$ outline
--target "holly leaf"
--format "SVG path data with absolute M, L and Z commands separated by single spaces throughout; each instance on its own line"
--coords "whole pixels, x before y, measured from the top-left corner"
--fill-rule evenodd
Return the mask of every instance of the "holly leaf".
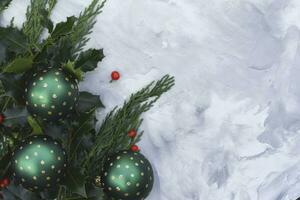
M 55 67 L 60 66 L 65 63 L 66 63 L 70 60 L 72 60 L 72 52 L 71 52 L 73 47 L 71 41 L 68 37 L 63 37 L 54 43 L 50 43 L 44 46 L 44 47 L 41 52 L 37 55 L 34 61 L 36 63 L 40 63 L 49 65 Z
M 69 134 L 72 135 L 72 139 L 70 141 L 68 152 L 70 152 L 69 159 L 71 161 L 76 158 L 80 157 L 80 156 L 84 150 L 92 146 L 93 142 L 90 137 L 91 135 L 95 134 L 95 129 L 96 121 L 95 114 L 94 110 L 92 110 L 88 113 L 82 113 L 77 117 L 78 121 L 73 121 L 71 130 L 70 128 L 69 130 Z
M 87 195 L 85 185 L 85 177 L 80 173 L 80 169 L 77 169 L 70 167 L 67 172 L 66 175 L 66 182 L 65 182 L 69 190 L 70 188 L 71 192 L 79 195 L 84 198 L 87 198 Z
M 101 102 L 100 97 L 99 95 L 94 95 L 88 92 L 87 92 L 83 91 L 85 92 L 80 92 L 79 97 L 78 105 L 77 110 L 82 113 L 87 112 L 88 112 L 93 109 L 101 107 L 104 107 L 103 103 Z
M 68 61 L 64 66 L 63 64 L 63 68 L 75 77 L 80 81 L 84 80 L 83 79 L 83 76 L 84 72 L 80 69 L 79 68 L 77 69 L 74 68 L 74 62 Z
M 27 120 L 32 129 L 32 133 L 35 134 L 42 134 L 43 132 L 42 128 L 41 127 L 37 121 L 31 116 L 29 116 L 28 115 Z
M 22 54 L 28 51 L 29 49 L 29 45 L 26 37 L 23 33 L 23 32 L 13 27 L 8 27 L 6 28 L 0 27 L 0 44 L 4 45 L 7 49 L 9 51 L 13 52 L 17 54 Z
M 76 17 L 72 16 L 67 18 L 67 21 L 58 23 L 55 28 L 51 34 L 51 38 L 55 40 L 61 37 L 62 36 L 64 36 L 70 34 L 73 28 L 74 24 L 76 20 Z
M 21 124 L 24 125 L 27 121 L 28 112 L 26 108 L 24 107 L 15 107 L 7 109 L 4 113 L 5 118 L 4 125 L 8 126 L 12 126 Z
M 101 60 L 105 57 L 103 53 L 103 49 L 97 50 L 99 49 L 89 49 L 89 50 L 82 52 L 79 56 L 75 64 L 75 69 L 80 68 L 83 72 L 92 71 L 97 67 L 98 62 L 103 61 Z
M 32 57 L 20 57 L 15 59 L 10 63 L 6 66 L 4 67 L 3 71 L 9 73 L 22 73 L 27 71 L 32 68 L 32 66 L 33 62 Z

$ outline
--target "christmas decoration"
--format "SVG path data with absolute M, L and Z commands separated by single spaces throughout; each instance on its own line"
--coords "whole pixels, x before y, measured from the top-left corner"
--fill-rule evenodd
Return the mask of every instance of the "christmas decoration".
M 43 135 L 36 135 L 27 138 L 19 145 L 14 154 L 12 161 L 12 166 L 13 174 L 18 182 L 19 182 L 26 188 L 30 190 L 42 190 L 48 188 L 55 187 L 61 180 L 63 178 L 66 166 L 66 153 L 58 142 L 52 139 L 51 137 Z
M 51 67 L 32 74 L 31 78 L 30 76 L 25 90 L 26 98 L 26 102 L 28 111 L 35 117 L 39 117 L 45 120 L 56 121 L 65 117 L 71 113 L 75 109 L 79 96 L 78 90 L 77 81 L 74 77 L 61 68 L 52 68 Z
M 113 71 L 111 74 L 111 79 L 114 81 L 119 80 L 120 76 L 120 73 L 117 71 Z
M 131 130 L 128 132 L 128 136 L 131 138 L 135 138 L 137 134 L 136 130 Z
M 101 184 L 105 192 L 109 197 L 117 199 L 128 200 L 140 200 L 146 198 L 150 192 L 152 188 L 153 184 L 153 171 L 150 163 L 142 154 L 130 151 L 125 150 L 118 152 L 108 158 L 106 163 L 105 163 L 101 178 Z
M 89 6 L 77 16 L 72 16 L 61 22 L 54 24 L 51 19 L 51 14 L 57 2 L 56 0 L 31 0 L 26 13 L 26 19 L 21 28 L 16 27 L 12 20 L 10 25 L 6 27 L 0 27 L 0 44 L 1 48 L 0 57 L 1 68 L 0 77 L 0 109 L 3 114 L 0 118 L 0 177 L 9 177 L 1 186 L 11 186 L 1 191 L 4 199 L 10 199 L 21 196 L 22 200 L 75 199 L 106 199 L 116 196 L 122 199 L 138 200 L 146 197 L 150 191 L 153 183 L 153 174 L 151 166 L 144 156 L 138 153 L 139 149 L 136 145 L 130 146 L 140 140 L 142 134 L 137 135 L 143 120 L 141 116 L 152 107 L 157 100 L 174 85 L 174 78 L 167 74 L 158 81 L 154 81 L 130 96 L 121 107 L 117 107 L 107 114 L 100 127 L 96 129 L 96 111 L 104 107 L 99 95 L 94 95 L 86 91 L 78 92 L 78 82 L 84 80 L 86 72 L 92 72 L 104 58 L 103 49 L 86 49 L 85 46 L 89 39 L 88 36 L 92 31 L 97 15 L 101 13 L 106 0 L 92 0 Z M 7 8 L 12 0 L 5 0 L 0 5 L 0 13 Z M 112 82 L 120 79 L 120 72 L 114 71 L 111 75 Z M 104 165 L 106 170 L 101 176 L 101 170 Z M 131 147 L 131 151 L 119 151 Z M 114 156 L 108 156 L 115 152 L 119 152 Z M 104 164 L 108 157 L 111 160 Z M 123 175 L 126 181 L 122 183 Z M 107 178 L 114 176 L 114 180 Z M 131 130 L 128 134 L 125 130 Z M 99 189 L 103 186 L 105 190 Z
M 139 150 L 139 147 L 136 145 L 132 145 L 131 147 L 131 151 L 136 152 L 140 151 Z

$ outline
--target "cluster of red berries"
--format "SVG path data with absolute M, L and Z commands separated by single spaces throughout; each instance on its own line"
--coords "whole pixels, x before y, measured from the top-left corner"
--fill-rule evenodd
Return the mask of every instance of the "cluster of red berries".
M 136 130 L 132 129 L 134 130 L 130 130 L 128 133 L 128 137 L 132 138 L 133 140 L 137 135 L 137 134 Z M 136 145 L 131 145 L 131 151 L 136 152 L 138 152 L 140 150 L 138 146 Z
M 113 71 L 111 74 L 111 82 L 114 81 L 116 81 L 120 79 L 120 73 L 117 71 Z M 132 138 L 133 139 L 135 138 L 137 134 L 136 130 L 133 129 L 128 132 L 128 137 Z M 134 152 L 138 152 L 140 150 L 138 146 L 134 144 L 132 144 L 130 149 Z

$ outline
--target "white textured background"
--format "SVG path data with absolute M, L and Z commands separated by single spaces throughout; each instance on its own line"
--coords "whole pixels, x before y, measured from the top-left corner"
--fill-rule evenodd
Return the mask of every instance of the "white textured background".
M 300 196 L 300 53 L 299 49 L 300 7 L 300 0 L 120 0 L 109 0 L 103 12 L 99 17 L 89 46 L 100 48 L 104 48 L 106 57 L 97 70 L 87 76 L 87 80 L 81 85 L 81 89 L 101 95 L 106 107 L 99 115 L 101 119 L 113 106 L 121 104 L 131 93 L 169 72 L 176 77 L 176 87 L 161 99 L 151 111 L 146 114 L 144 123 L 145 135 L 140 145 L 144 154 L 150 159 L 156 171 L 155 188 L 148 200 L 294 200 Z M 66 16 L 79 13 L 90 1 L 84 0 L 58 0 L 59 3 L 52 18 L 56 21 L 63 20 Z M 6 24 L 13 15 L 17 24 L 22 23 L 28 0 L 16 0 L 3 17 Z M 122 72 L 122 79 L 109 85 L 110 73 L 113 69 Z

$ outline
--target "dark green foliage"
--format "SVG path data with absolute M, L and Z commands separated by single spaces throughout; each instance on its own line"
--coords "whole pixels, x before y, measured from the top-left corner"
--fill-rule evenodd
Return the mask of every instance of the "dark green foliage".
M 78 111 L 84 113 L 88 112 L 96 108 L 103 107 L 105 107 L 104 106 L 101 101 L 99 96 L 98 95 L 94 95 L 84 91 L 85 92 L 80 92 L 79 97 L 78 107 Z
M 0 80 L 2 84 L 3 88 L 3 89 L 5 92 L 0 100 L 0 101 L 5 99 L 1 99 L 5 97 L 9 97 L 7 101 L 11 100 L 11 99 L 17 102 L 22 105 L 24 105 L 23 95 L 24 91 L 24 82 L 21 75 L 17 75 L 13 74 L 2 73 L 1 75 L 0 73 Z
M 12 1 L 13 0 L 1 0 L 0 3 L 0 12 L 1 12 L 7 8 Z
M 98 63 L 101 62 L 104 57 L 103 50 L 94 49 L 90 49 L 86 51 L 81 53 L 78 58 L 75 64 L 75 69 L 80 68 L 83 72 L 92 71 L 96 68 Z
M 0 126 L 0 134 L 12 137 L 9 153 L 0 159 L 0 179 L 4 176 L 12 177 L 12 171 L 10 167 L 11 151 L 25 138 L 33 134 L 46 134 L 61 142 L 68 155 L 68 168 L 65 181 L 60 184 L 58 190 L 48 190 L 38 193 L 33 193 L 20 186 L 13 180 L 9 187 L 3 190 L 4 200 L 45 200 L 52 199 L 65 200 L 70 199 L 104 200 L 108 199 L 100 188 L 95 185 L 95 177 L 100 175 L 104 160 L 111 154 L 128 147 L 139 140 L 143 132 L 139 131 L 138 136 L 134 139 L 127 137 L 127 132 L 132 129 L 138 130 L 142 122 L 142 114 L 151 108 L 161 95 L 169 90 L 174 84 L 174 77 L 166 76 L 156 82 L 150 84 L 130 97 L 121 108 L 116 108 L 108 114 L 98 130 L 96 130 L 96 111 L 104 106 L 101 101 L 100 96 L 91 94 L 87 92 L 80 92 L 78 105 L 71 117 L 63 121 L 55 123 L 46 123 L 38 117 L 34 118 L 27 111 L 24 98 L 26 81 L 28 83 L 35 70 L 43 70 L 49 67 L 58 68 L 62 67 L 69 73 L 74 75 L 79 80 L 83 80 L 84 73 L 95 69 L 104 57 L 103 49 L 91 49 L 81 52 L 83 48 L 89 40 L 88 36 L 91 32 L 96 21 L 96 17 L 102 10 L 106 0 L 92 0 L 91 4 L 77 17 L 71 16 L 63 22 L 53 25 L 50 17 L 57 0 L 32 0 L 27 10 L 26 20 L 21 30 L 11 25 L 7 27 L 0 27 L 0 111 L 6 115 L 6 122 Z M 11 0 L 5 0 L 0 2 L 0 12 L 9 4 Z M 47 29 L 49 34 L 46 39 L 42 40 L 41 35 Z
M 22 73 L 27 71 L 32 68 L 33 61 L 32 57 L 18 57 L 15 59 L 3 68 L 3 72 L 10 73 Z
M 31 53 L 29 46 L 28 40 L 26 36 L 21 31 L 14 27 L 8 27 L 6 28 L 0 27 L 0 45 L 4 46 L 7 53 L 8 54 L 18 55 L 21 54 L 25 54 L 26 52 Z
M 55 28 L 51 34 L 51 39 L 55 41 L 56 40 L 63 36 L 65 36 L 71 33 L 75 22 L 76 20 L 76 19 L 73 15 L 72 17 L 68 17 L 67 20 L 68 21 L 58 23 Z

